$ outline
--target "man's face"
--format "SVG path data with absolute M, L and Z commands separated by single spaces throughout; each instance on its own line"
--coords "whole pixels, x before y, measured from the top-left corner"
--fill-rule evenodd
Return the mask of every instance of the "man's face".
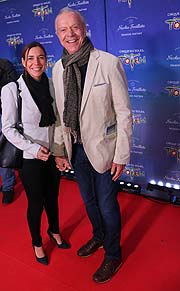
M 67 50 L 69 54 L 73 54 L 78 51 L 82 46 L 84 39 L 86 35 L 86 28 L 84 24 L 81 20 L 79 16 L 73 12 L 64 12 L 57 18 L 56 23 L 56 32 L 62 46 Z

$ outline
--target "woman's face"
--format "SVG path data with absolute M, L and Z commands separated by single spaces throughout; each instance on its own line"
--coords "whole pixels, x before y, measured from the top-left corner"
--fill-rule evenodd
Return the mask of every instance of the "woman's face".
M 27 51 L 25 55 L 25 59 L 26 60 L 22 59 L 22 63 L 26 70 L 31 76 L 33 78 L 36 80 L 40 80 L 42 75 L 46 68 L 46 57 L 43 51 L 39 46 L 31 48 L 29 51 Z

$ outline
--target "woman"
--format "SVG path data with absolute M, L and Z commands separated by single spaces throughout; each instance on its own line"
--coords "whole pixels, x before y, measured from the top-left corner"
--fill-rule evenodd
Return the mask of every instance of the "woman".
M 18 80 L 20 90 L 22 99 L 22 120 L 24 131 L 24 137 L 12 126 L 16 123 L 17 105 L 17 86 L 13 81 L 2 88 L 2 130 L 7 139 L 23 151 L 23 166 L 20 172 L 20 176 L 25 189 L 28 202 L 27 216 L 28 224 L 32 239 L 32 243 L 36 259 L 40 263 L 47 265 L 48 259 L 42 245 L 42 240 L 40 232 L 41 218 L 44 208 L 47 215 L 49 227 L 48 234 L 56 243 L 59 248 L 70 248 L 67 242 L 63 241 L 59 233 L 58 198 L 60 175 L 55 165 L 54 157 L 50 153 L 50 148 L 52 143 L 53 131 L 55 121 L 55 117 L 52 105 L 53 101 L 52 94 L 53 96 L 53 87 L 50 88 L 48 79 L 45 73 L 47 58 L 46 52 L 43 46 L 37 42 L 32 42 L 25 47 L 22 54 L 22 63 L 24 67 L 24 72 Z

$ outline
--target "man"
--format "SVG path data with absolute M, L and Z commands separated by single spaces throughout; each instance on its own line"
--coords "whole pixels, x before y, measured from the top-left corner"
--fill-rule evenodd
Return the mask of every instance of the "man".
M 14 193 L 15 173 L 14 169 L 4 168 L 0 168 L 0 174 L 2 178 L 2 185 L 0 191 L 2 191 L 3 195 L 2 202 L 4 204 L 8 204 L 12 202 L 13 200 Z M 18 76 L 15 69 L 13 65 L 9 60 L 0 58 L 0 93 L 3 86 L 10 82 L 17 80 Z M 1 129 L 1 115 L 2 111 L 1 110 L 1 105 L 0 108 L 0 131 Z
M 55 22 L 56 32 L 61 44 L 64 48 L 62 59 L 57 62 L 53 69 L 53 79 L 55 90 L 56 102 L 61 124 L 55 128 L 55 142 L 53 151 L 56 158 L 57 167 L 62 171 L 73 166 L 80 190 L 81 195 L 84 201 L 89 219 L 92 225 L 93 231 L 93 237 L 77 251 L 78 256 L 83 257 L 89 256 L 99 248 L 103 246 L 105 253 L 105 257 L 100 267 L 93 275 L 93 280 L 98 283 L 102 283 L 108 281 L 118 270 L 122 263 L 122 259 L 120 243 L 121 222 L 119 206 L 117 199 L 118 189 L 118 185 L 117 180 L 122 173 L 126 163 L 129 161 L 132 130 L 132 118 L 125 74 L 122 66 L 118 58 L 108 53 L 95 49 L 90 41 L 86 36 L 86 25 L 84 20 L 80 13 L 74 10 L 67 8 L 63 8 L 57 16 Z

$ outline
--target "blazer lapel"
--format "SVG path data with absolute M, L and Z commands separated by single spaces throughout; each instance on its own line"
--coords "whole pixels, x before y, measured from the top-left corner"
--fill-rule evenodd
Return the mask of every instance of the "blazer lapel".
M 57 96 L 56 101 L 57 107 L 60 112 L 63 113 L 64 109 L 64 91 L 63 87 L 64 89 L 63 80 L 63 67 L 61 61 L 60 61 L 57 68 L 56 80 L 57 92 L 56 91 Z
M 83 93 L 81 106 L 81 110 L 80 115 L 82 114 L 83 110 L 89 95 L 90 90 L 92 86 L 93 81 L 98 65 L 99 61 L 98 63 L 99 52 L 95 49 L 90 54 L 89 62 L 88 63 L 86 75 L 84 87 Z

